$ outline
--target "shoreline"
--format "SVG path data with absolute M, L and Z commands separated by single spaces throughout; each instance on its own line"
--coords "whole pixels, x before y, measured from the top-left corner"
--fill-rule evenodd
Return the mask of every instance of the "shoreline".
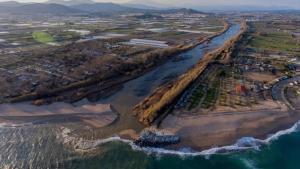
M 55 113 L 48 114 L 46 113 L 39 113 L 34 115 L 34 114 L 29 115 L 29 114 L 25 115 L 21 113 L 22 114 L 15 114 L 14 116 L 8 117 L 3 116 L 2 118 L 0 113 L 0 121 L 7 122 L 7 124 L 16 124 L 21 123 L 21 125 L 25 124 L 32 125 L 32 122 L 36 122 L 40 124 L 40 122 L 41 121 L 45 121 L 41 123 L 41 124 L 46 123 L 48 118 L 51 119 L 53 118 L 49 116 L 55 116 Z M 226 22 L 224 20 L 224 26 L 223 30 L 215 34 L 205 38 L 206 39 L 203 39 L 199 42 L 195 44 L 193 45 L 195 46 L 188 46 L 189 48 L 184 49 L 187 50 L 190 48 L 192 48 L 200 44 L 207 42 L 213 38 L 221 35 L 224 33 L 229 29 L 230 25 Z M 1 107 L 1 106 L 10 104 L 13 105 L 19 105 L 26 104 L 26 106 L 29 106 L 33 108 L 31 109 L 34 109 L 33 106 L 37 108 L 39 108 L 45 106 L 50 106 L 50 107 L 56 104 L 58 104 L 58 102 L 51 103 L 48 105 L 44 105 L 38 106 L 30 105 L 30 102 L 19 102 L 15 103 L 4 103 L 0 105 L 0 109 Z M 81 116 L 81 114 L 76 114 L 72 113 L 74 114 L 62 115 L 56 115 L 61 117 L 58 118 L 64 118 L 61 116 L 63 116 L 67 118 L 72 118 L 72 116 Z M 127 78 L 127 81 L 131 79 L 131 78 L 135 78 L 139 76 L 133 76 L 135 77 L 129 76 L 131 77 Z M 114 87 L 111 85 L 106 83 L 107 87 Z M 122 80 L 125 80 L 123 79 L 122 79 L 117 82 L 122 84 Z M 149 69 L 144 71 L 149 71 L 153 69 L 153 68 Z M 60 103 L 62 104 L 66 104 L 70 105 L 72 104 L 66 103 Z M 89 103 L 86 105 L 91 105 L 94 103 Z M 47 120 L 39 120 L 42 118 Z M 77 118 L 76 121 L 78 121 Z M 29 123 L 26 122 L 29 121 Z M 25 121 L 26 123 L 23 122 Z
M 280 137 L 290 134 L 299 130 L 300 120 L 298 120 L 291 124 L 286 124 L 279 129 L 274 132 L 270 134 L 265 134 L 265 136 L 255 137 L 250 136 L 240 137 L 233 142 L 228 144 L 225 144 L 217 146 L 212 146 L 205 148 L 199 149 L 195 149 L 192 147 L 187 147 L 187 145 L 183 145 L 179 148 L 162 148 L 144 147 L 140 147 L 134 144 L 134 142 L 132 139 L 124 138 L 117 136 L 107 138 L 103 139 L 93 140 L 81 140 L 83 139 L 73 137 L 67 135 L 70 133 L 69 129 L 63 129 L 62 133 L 65 144 L 70 145 L 70 143 L 74 144 L 73 148 L 75 152 L 80 153 L 88 153 L 91 151 L 96 150 L 100 147 L 112 142 L 121 142 L 127 144 L 135 151 L 141 151 L 147 154 L 173 155 L 186 156 L 209 156 L 215 154 L 223 154 L 240 151 L 252 149 L 257 150 L 262 146 L 270 144 L 275 141 Z
M 253 112 L 249 114 L 227 115 L 231 117 L 220 116 L 212 117 L 200 117 L 185 121 L 181 119 L 177 120 L 174 125 L 180 125 L 180 123 L 184 123 L 181 129 L 161 128 L 167 130 L 169 129 L 177 134 L 181 138 L 181 142 L 177 145 L 171 146 L 171 148 L 178 148 L 186 146 L 190 147 L 196 150 L 200 150 L 207 149 L 212 147 L 216 147 L 234 144 L 238 139 L 245 137 L 254 137 L 258 139 L 265 139 L 269 135 L 278 131 L 283 130 L 287 128 L 295 123 L 300 120 L 300 115 L 294 116 L 290 116 L 288 112 L 283 113 L 281 112 L 271 112 L 273 113 L 266 112 L 254 114 Z M 193 123 L 189 126 L 184 126 L 188 122 Z M 174 118 L 165 119 L 170 122 L 170 119 L 174 120 Z
M 113 123 L 119 116 L 113 109 L 110 104 L 96 104 L 98 105 L 90 104 L 80 106 L 76 106 L 66 103 L 61 102 L 57 102 L 49 105 L 36 106 L 28 103 L 16 103 L 0 104 L 0 123 L 2 123 L 2 126 L 10 126 L 19 127 L 38 124 L 59 123 L 64 123 L 69 122 L 78 123 L 78 122 L 94 127 L 99 128 L 107 126 Z
M 195 150 L 204 151 L 208 151 L 212 149 L 207 150 L 207 148 L 213 147 L 224 146 L 233 144 L 243 136 L 250 135 L 262 139 L 269 135 L 269 134 L 279 130 L 287 128 L 291 124 L 295 123 L 297 118 L 293 118 L 286 116 L 279 116 L 278 118 L 281 122 L 271 120 L 266 117 L 266 121 L 270 126 L 267 128 L 261 128 L 258 133 L 257 130 L 254 126 L 252 122 L 249 122 L 248 127 L 242 128 L 238 128 L 239 132 L 235 135 L 229 132 L 234 132 L 234 130 L 228 129 L 227 134 L 231 137 L 224 139 L 220 139 L 220 133 L 216 132 L 217 133 L 209 133 L 211 137 L 217 135 L 217 142 L 213 143 L 214 138 L 208 139 L 203 139 L 208 133 L 201 133 L 204 135 L 196 137 L 202 140 L 211 144 L 207 145 L 203 144 L 203 142 L 198 143 L 198 145 L 193 143 L 196 140 L 188 140 L 183 137 L 183 142 L 175 146 L 170 146 L 171 150 L 165 150 L 168 151 L 173 151 L 175 152 L 174 148 L 180 148 L 188 146 Z M 128 135 L 124 137 L 111 137 L 106 139 L 102 139 L 105 141 L 96 140 L 96 144 L 92 141 L 86 140 L 90 144 L 97 147 L 100 143 L 101 144 L 113 141 L 119 141 L 123 138 L 128 138 L 134 137 L 136 133 L 132 132 L 130 135 L 130 132 L 121 132 L 118 134 Z M 166 121 L 170 117 L 166 117 L 166 119 L 161 123 L 164 128 Z M 86 120 L 85 123 L 91 124 L 100 122 L 89 122 L 89 120 Z M 262 117 L 255 117 L 252 121 L 256 121 Z M 223 117 L 221 116 L 225 114 L 214 114 L 218 117 Z M 176 120 L 172 119 L 171 122 L 176 124 Z M 238 116 L 241 114 L 235 114 L 231 116 Z M 286 111 L 284 115 L 290 115 Z M 131 140 L 127 139 L 126 143 L 127 142 L 131 142 Z M 186 130 L 183 130 L 182 133 L 186 133 Z M 265 116 L 269 115 L 269 113 L 266 113 Z M 221 126 L 221 130 L 225 128 Z M 249 115 L 253 117 L 253 114 Z M 211 119 L 213 117 L 207 117 Z M 187 130 L 193 130 L 192 128 Z M 22 115 L 18 117 L 23 117 Z M 281 120 L 284 118 L 286 120 Z M 218 132 L 223 132 L 222 130 Z M 236 38 L 237 36 L 232 37 Z M 298 114 L 297 117 L 300 117 Z M 189 117 L 193 118 L 194 121 L 194 117 Z M 69 114 L 72 116 L 73 114 Z M 2 118 L 0 115 L 0 119 Z M 208 119 L 204 119 L 204 121 Z M 171 128 L 170 126 L 170 130 L 172 130 Z M 219 49 L 216 50 L 219 51 Z M 21 103 L 16 103 L 19 104 Z M 262 123 L 264 122 L 259 122 Z M 154 149 L 156 148 L 151 148 Z

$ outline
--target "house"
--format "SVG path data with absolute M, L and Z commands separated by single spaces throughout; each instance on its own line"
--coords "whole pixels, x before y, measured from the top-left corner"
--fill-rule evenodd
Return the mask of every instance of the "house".
M 243 96 L 247 95 L 248 91 L 246 87 L 243 85 L 240 84 L 236 86 L 235 89 L 237 95 L 245 95 Z

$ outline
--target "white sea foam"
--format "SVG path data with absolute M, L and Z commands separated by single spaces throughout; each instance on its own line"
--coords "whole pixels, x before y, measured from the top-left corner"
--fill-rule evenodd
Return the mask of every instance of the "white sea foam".
M 241 159 L 241 160 L 246 167 L 246 168 L 251 169 L 257 169 L 255 162 L 256 161 L 254 161 L 247 159 Z
M 186 156 L 205 156 L 209 157 L 210 155 L 217 154 L 221 154 L 240 151 L 244 150 L 255 149 L 259 149 L 260 146 L 268 144 L 276 140 L 281 136 L 290 134 L 294 132 L 299 131 L 300 121 L 298 122 L 288 129 L 280 131 L 272 135 L 266 139 L 262 140 L 251 137 L 244 137 L 238 140 L 235 144 L 227 146 L 211 148 L 212 149 L 205 150 L 198 152 L 187 148 L 179 150 L 172 150 L 160 148 L 146 147 L 140 147 L 135 144 L 132 140 L 123 139 L 117 136 L 108 138 L 106 139 L 91 141 L 84 140 L 69 136 L 70 130 L 68 129 L 63 129 L 69 132 L 63 132 L 64 138 L 68 142 L 76 140 L 76 150 L 85 150 L 94 149 L 101 145 L 112 142 L 116 142 L 116 141 L 125 143 L 131 146 L 133 150 L 138 151 L 143 151 L 148 154 L 155 154 L 178 155 L 183 157 Z

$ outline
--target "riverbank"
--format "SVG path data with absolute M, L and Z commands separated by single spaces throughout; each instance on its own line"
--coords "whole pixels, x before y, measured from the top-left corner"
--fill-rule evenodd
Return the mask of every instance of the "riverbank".
M 291 115 L 286 106 L 279 105 L 275 102 L 270 101 L 266 101 L 266 103 L 242 110 L 238 108 L 235 110 L 222 109 L 220 108 L 212 112 L 208 115 L 183 115 L 169 114 L 162 122 L 160 126 L 161 129 L 165 129 L 179 135 L 181 139 L 181 143 L 175 146 L 166 147 L 169 149 L 177 150 L 183 147 L 190 147 L 194 150 L 200 151 L 214 147 L 224 146 L 233 144 L 238 140 L 246 136 L 252 136 L 260 139 L 264 139 L 271 133 L 275 133 L 280 130 L 288 128 L 296 122 L 299 118 L 297 114 Z M 131 139 L 135 139 L 138 137 L 136 132 L 133 130 L 126 130 L 118 133 L 119 137 L 115 137 L 107 139 L 104 139 L 104 143 L 114 141 L 124 141 L 125 138 L 126 143 L 132 144 Z M 97 147 L 103 143 L 103 140 L 96 140 L 96 142 L 91 141 L 87 141 L 87 144 L 83 143 L 83 149 L 88 150 L 90 146 L 93 148 Z M 221 60 L 226 60 L 219 58 L 221 57 L 217 57 Z M 269 109 L 263 109 L 267 107 Z
M 54 102 L 61 101 L 73 103 L 85 98 L 93 101 L 98 100 L 101 98 L 109 96 L 122 87 L 122 83 L 123 84 L 133 79 L 137 78 L 163 64 L 172 56 L 178 55 L 195 47 L 203 43 L 208 42 L 214 38 L 226 32 L 229 28 L 230 24 L 224 21 L 224 26 L 222 30 L 218 32 L 208 36 L 200 38 L 197 42 L 171 47 L 165 49 L 161 49 L 146 53 L 139 59 L 143 61 L 140 63 L 129 63 L 122 68 L 122 72 L 116 72 L 107 78 L 101 78 L 97 75 L 93 77 L 64 86 L 57 88 L 46 90 L 41 93 L 37 92 L 30 93 L 8 99 L 8 101 L 13 103 L 36 100 L 42 100 L 46 103 L 47 102 Z M 77 89 L 81 89 L 81 92 L 74 91 Z
M 133 111 L 136 116 L 138 116 L 140 122 L 147 126 L 151 125 L 163 112 L 165 108 L 174 102 L 183 92 L 190 85 L 195 81 L 206 68 L 208 64 L 215 60 L 221 60 L 226 62 L 230 56 L 235 44 L 247 30 L 247 26 L 245 20 L 241 26 L 240 32 L 236 35 L 230 39 L 226 41 L 222 47 L 215 50 L 207 54 L 192 68 L 184 74 L 180 76 L 177 80 L 171 82 L 158 88 L 148 97 L 134 107 Z

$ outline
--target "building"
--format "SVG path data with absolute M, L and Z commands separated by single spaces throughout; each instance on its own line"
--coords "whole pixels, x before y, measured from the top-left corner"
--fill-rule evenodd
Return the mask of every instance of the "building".
M 148 46 L 159 48 L 168 48 L 169 46 L 166 41 L 158 41 L 154 40 L 140 39 L 132 39 L 128 42 L 123 42 L 123 44 L 128 45 L 133 45 Z
M 247 95 L 247 88 L 243 85 L 240 84 L 236 86 L 235 89 L 237 95 L 245 95 L 243 96 Z

